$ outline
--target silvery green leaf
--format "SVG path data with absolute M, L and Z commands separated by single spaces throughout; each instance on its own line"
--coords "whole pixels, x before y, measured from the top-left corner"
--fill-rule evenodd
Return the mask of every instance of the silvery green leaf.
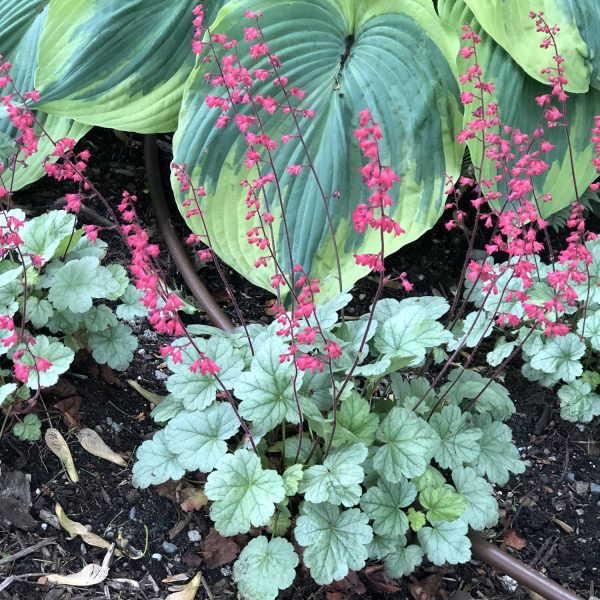
M 125 268 L 119 264 L 113 263 L 106 266 L 109 271 L 119 286 L 113 291 L 107 293 L 105 298 L 113 301 L 119 299 L 126 291 L 129 285 L 129 280 Z
M 169 394 L 163 399 L 161 403 L 154 407 L 154 408 L 150 414 L 153 419 L 156 423 L 166 423 L 181 412 L 185 410 L 182 400 L 172 394 Z
M 142 295 L 134 286 L 128 285 L 124 292 L 119 299 L 121 303 L 116 308 L 116 314 L 120 319 L 128 321 L 132 320 L 137 317 L 143 317 L 147 315 L 148 310 L 141 301 Z
M 494 526 L 497 522 L 499 517 L 498 506 L 492 487 L 484 478 L 478 477 L 473 469 L 469 467 L 459 467 L 452 470 L 452 479 L 456 489 L 467 501 L 467 505 L 461 517 L 475 531 Z
M 22 421 L 16 422 L 13 427 L 12 432 L 14 436 L 23 441 L 35 441 L 41 439 L 41 422 L 38 416 L 34 414 L 26 414 Z
M 286 497 L 294 496 L 298 491 L 299 484 L 302 480 L 304 476 L 303 465 L 301 464 L 293 464 L 286 468 L 282 476 L 284 485 Z
M 17 389 L 17 385 L 14 383 L 8 383 L 0 386 L 0 408 L 8 400 L 13 392 Z
M 504 360 L 510 356 L 517 344 L 516 340 L 507 342 L 505 337 L 502 336 L 497 339 L 494 349 L 486 354 L 486 358 L 489 365 L 493 367 L 499 366 Z
M 165 436 L 169 450 L 178 456 L 178 460 L 182 467 L 189 471 L 199 470 L 206 473 L 211 472 L 227 452 L 227 441 L 239 431 L 240 423 L 229 403 L 221 402 L 213 404 L 203 411 L 183 411 L 169 421 L 165 429 Z
M 395 551 L 386 556 L 384 562 L 388 576 L 395 579 L 409 575 L 422 563 L 423 553 L 421 546 L 413 544 L 407 546 L 398 544 Z
M 444 406 L 441 411 L 433 414 L 429 420 L 430 424 L 440 437 L 441 442 L 434 458 L 443 469 L 452 469 L 475 460 L 480 452 L 478 441 L 482 434 L 481 430 L 469 426 L 469 414 L 462 414 L 460 409 L 454 405 Z
M 281 362 L 279 356 L 286 351 L 286 344 L 275 338 L 270 338 L 256 351 L 251 364 L 251 370 L 240 375 L 235 382 L 235 396 L 241 400 L 239 407 L 240 414 L 246 419 L 253 422 L 254 427 L 264 433 L 272 429 L 284 420 L 291 423 L 299 423 L 299 414 L 295 389 L 300 388 L 302 371 L 294 380 L 295 373 L 293 365 L 289 362 Z
M 377 560 L 382 560 L 387 556 L 396 551 L 398 547 L 402 546 L 406 544 L 406 537 L 402 535 L 393 537 L 380 535 L 374 532 L 372 541 L 367 547 L 369 555 L 369 558 Z
M 185 469 L 180 465 L 177 455 L 173 453 L 168 449 L 167 442 L 164 430 L 159 430 L 151 440 L 144 441 L 137 451 L 132 473 L 132 482 L 135 487 L 142 488 L 146 488 L 152 485 L 157 485 L 171 479 L 175 481 L 179 480 L 185 475 Z
M 92 306 L 87 312 L 83 314 L 83 326 L 90 332 L 99 332 L 111 327 L 116 326 L 118 322 L 116 317 L 112 310 L 108 306 L 101 304 L 102 305 Z
M 470 348 L 476 346 L 483 338 L 487 337 L 492 333 L 494 322 L 493 317 L 484 311 L 469 313 L 463 321 L 461 321 L 462 326 L 460 335 L 448 344 L 448 350 L 453 351 L 458 347 L 463 345 Z
M 490 482 L 503 485 L 508 482 L 510 472 L 517 474 L 525 472 L 525 465 L 520 459 L 519 453 L 512 441 L 512 432 L 508 426 L 498 421 L 492 421 L 490 414 L 483 414 L 475 417 L 474 422 L 482 431 L 482 435 L 479 441 L 480 453 L 473 465 L 478 475 L 485 475 Z
M 342 402 L 337 411 L 337 425 L 335 431 L 335 436 L 333 442 L 334 447 L 347 444 L 361 443 L 368 447 L 373 443 L 379 423 L 379 417 L 375 414 L 371 412 L 369 403 L 359 395 L 356 391 L 352 391 Z
M 589 311 L 585 317 L 580 318 L 577 324 L 577 332 L 586 339 L 592 348 L 597 351 L 600 351 L 600 309 L 593 312 Z
M 32 254 L 42 258 L 44 263 L 50 260 L 63 239 L 69 236 L 73 233 L 75 224 L 75 216 L 62 210 L 53 210 L 36 217 L 27 220 L 23 226 L 19 230 L 19 235 L 23 241 L 22 252 Z
M 57 339 L 43 335 L 38 335 L 26 346 L 22 345 L 18 348 L 25 351 L 19 362 L 29 367 L 31 367 L 26 385 L 33 389 L 38 389 L 54 385 L 58 380 L 59 376 L 68 370 L 74 358 L 74 352 Z M 50 362 L 52 365 L 45 370 L 39 371 L 35 368 L 36 362 L 41 358 Z
M 361 484 L 364 478 L 364 471 L 360 465 L 367 458 L 367 447 L 362 444 L 356 444 L 348 447 L 332 450 L 324 460 L 322 465 L 314 465 L 307 469 L 299 486 L 299 492 L 305 494 L 306 500 L 316 504 L 323 502 L 328 502 L 335 505 L 340 504 L 350 507 L 358 503 L 361 493 Z
M 217 467 L 208 477 L 205 486 L 205 492 L 208 498 L 213 501 L 210 511 L 210 515 L 218 531 L 225 536 L 248 532 L 251 527 L 260 527 L 267 524 L 275 511 L 275 505 L 285 499 L 285 492 L 282 477 L 275 471 L 262 468 L 258 456 L 250 451 L 242 449 L 226 455 L 222 458 Z
M 552 388 L 560 379 L 556 373 L 545 373 L 540 370 L 534 369 L 528 361 L 524 361 L 521 369 L 523 374 L 528 380 L 538 382 L 542 387 Z
M 16 264 L 11 261 L 5 260 L 0 261 L 0 288 L 1 288 L 9 284 L 18 278 L 23 272 L 23 266 L 13 266 Z
M 229 340 L 222 337 L 213 337 L 206 340 L 199 338 L 194 338 L 195 348 L 189 345 L 182 352 L 184 362 L 173 364 L 171 368 L 174 372 L 167 379 L 166 386 L 169 392 L 182 399 L 184 405 L 187 410 L 203 410 L 215 401 L 217 393 L 221 388 L 221 383 L 227 389 L 232 389 L 242 372 L 244 366 L 242 360 L 235 352 Z M 203 375 L 199 369 L 192 371 L 190 366 L 201 357 L 196 348 L 216 363 L 220 370 L 217 374 L 219 379 L 209 373 Z
M 421 528 L 417 534 L 421 547 L 433 563 L 440 566 L 445 563 L 454 564 L 464 563 L 469 561 L 471 557 L 471 543 L 467 535 L 468 527 L 463 521 L 459 520 L 453 521 L 435 521 L 429 526 Z
M 418 308 L 425 317 L 429 319 L 435 320 L 439 319 L 450 310 L 450 305 L 446 299 L 440 296 L 413 296 L 402 300 L 399 304 L 400 309 L 404 309 L 405 307 Z
M 52 333 L 60 333 L 73 334 L 79 330 L 83 320 L 83 313 L 74 313 L 67 309 L 58 311 L 53 309 L 53 315 L 48 319 L 47 326 Z
M 99 363 L 106 363 L 110 368 L 122 371 L 127 369 L 133 358 L 133 353 L 137 346 L 137 338 L 132 335 L 132 331 L 129 326 L 118 323 L 116 325 L 110 326 L 102 331 L 95 332 L 90 335 L 88 341 L 89 346 L 92 351 L 93 358 Z
M 40 299 L 35 296 L 30 296 L 27 301 L 26 312 L 27 318 L 31 320 L 32 325 L 36 328 L 40 328 L 46 325 L 54 313 L 52 306 L 45 298 Z
M 440 440 L 437 434 L 426 421 L 404 408 L 394 407 L 383 420 L 377 432 L 377 439 L 384 444 L 378 449 L 374 459 L 374 465 L 378 472 L 393 483 L 400 481 L 402 477 L 412 478 L 421 475 L 425 470 L 440 444 Z
M 560 400 L 560 414 L 562 418 L 572 422 L 589 422 L 596 416 L 600 415 L 600 395 L 593 393 L 590 385 L 582 380 L 576 380 L 568 384 L 561 386 L 558 391 L 558 396 Z
M 459 368 L 453 370 L 448 377 L 448 382 L 439 389 L 439 396 L 443 395 L 448 403 L 460 405 L 476 398 L 475 408 L 478 413 L 490 412 L 496 419 L 504 420 L 514 413 L 515 409 L 507 389 L 498 382 L 482 376 L 477 371 Z
M 421 492 L 429 488 L 435 488 L 444 486 L 446 482 L 445 476 L 433 466 L 429 465 L 423 474 L 413 479 L 413 482 L 416 487 L 417 491 Z
M 405 512 L 401 509 L 410 505 L 416 497 L 416 487 L 405 478 L 394 484 L 389 483 L 385 478 L 381 477 L 376 487 L 372 487 L 361 497 L 360 504 L 363 511 L 374 521 L 373 532 L 379 535 L 394 538 L 405 534 L 409 525 Z
M 237 585 L 238 595 L 241 600 L 275 600 L 281 590 L 287 589 L 292 584 L 295 577 L 295 569 L 299 562 L 299 557 L 295 552 L 292 544 L 283 538 L 275 538 L 269 541 L 264 535 L 251 540 L 243 549 L 234 565 L 233 572 L 233 578 Z
M 74 247 L 69 249 L 66 256 L 67 260 L 79 259 L 86 257 L 94 257 L 100 260 L 106 255 L 108 244 L 102 240 L 98 238 L 94 241 L 91 241 L 87 236 L 84 236 L 79 239 Z
M 580 360 L 585 353 L 585 345 L 576 334 L 569 333 L 564 336 L 557 336 L 546 340 L 543 347 L 540 352 L 531 357 L 530 363 L 533 368 L 548 373 L 554 374 L 565 382 L 569 383 L 581 375 L 583 371 L 583 367 Z
M 368 523 L 368 517 L 358 509 L 354 508 L 340 512 L 338 507 L 327 503 L 315 504 L 305 501 L 300 506 L 300 515 L 297 519 L 294 533 L 297 543 L 305 547 L 303 554 L 303 562 L 310 570 L 312 576 L 317 584 L 324 585 L 344 578 L 350 570 L 358 571 L 364 567 L 368 554 L 367 546 L 373 538 L 372 530 Z
M 75 313 L 83 313 L 90 309 L 94 298 L 104 298 L 107 294 L 116 290 L 119 286 L 107 268 L 100 266 L 98 258 L 88 256 L 80 259 L 71 260 L 53 272 L 44 286 L 50 288 L 48 298 L 55 308 L 59 310 L 68 309 Z

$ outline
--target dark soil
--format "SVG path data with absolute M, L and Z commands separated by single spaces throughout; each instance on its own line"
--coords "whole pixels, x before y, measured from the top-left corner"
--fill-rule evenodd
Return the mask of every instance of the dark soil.
M 231 563 L 209 569 L 216 545 L 206 546 L 211 524 L 204 510 L 185 513 L 180 506 L 180 490 L 174 486 L 137 490 L 131 486 L 131 466 L 136 448 L 157 429 L 149 415 L 152 406 L 125 382 L 130 378 L 149 390 L 164 394 L 164 369 L 155 334 L 142 323 L 138 331 L 140 346 L 130 369 L 118 377 L 82 355 L 64 380 L 75 387 L 44 394 L 44 403 L 53 425 L 60 429 L 69 443 L 81 480 L 70 484 L 57 459 L 42 442 L 22 443 L 7 435 L 0 440 L 1 469 L 22 471 L 31 477 L 32 515 L 40 524 L 29 533 L 0 524 L 0 600 L 54 600 L 84 598 L 166 598 L 170 584 L 163 581 L 168 577 L 183 573 L 191 577 L 201 568 L 206 584 L 197 597 L 234 598 L 236 594 L 231 578 Z M 496 491 L 501 511 L 500 524 L 486 536 L 499 544 L 522 546 L 520 550 L 509 547 L 508 551 L 586 599 L 600 588 L 600 493 L 592 492 L 600 482 L 600 441 L 598 420 L 588 425 L 566 423 L 557 417 L 555 394 L 525 380 L 513 366 L 504 379 L 518 410 L 509 423 L 523 458 L 531 463 L 527 472 Z M 375 565 L 340 584 L 319 589 L 303 571 L 291 589 L 283 592 L 281 598 L 343 600 L 353 597 L 369 599 L 392 598 L 456 598 L 521 599 L 530 597 L 527 591 L 474 558 L 469 564 L 441 569 L 425 565 L 408 579 L 391 583 Z M 464 236 L 447 234 L 441 225 L 390 259 L 387 266 L 393 272 L 407 271 L 417 293 L 451 296 L 457 282 L 466 245 Z M 141 215 L 159 240 L 159 228 L 154 223 L 147 194 L 140 139 L 122 141 L 109 132 L 92 132 L 86 141 L 93 154 L 92 178 L 112 202 L 126 189 L 140 197 Z M 113 558 L 109 577 L 102 585 L 87 588 L 59 587 L 36 583 L 40 574 L 76 572 L 88 563 L 101 563 L 105 550 L 82 543 L 51 523 L 57 502 L 71 519 L 83 523 L 108 541 L 124 540 L 145 554 L 138 561 L 124 556 Z M 125 469 L 84 452 L 54 404 L 66 396 L 80 396 L 79 425 L 95 429 L 111 448 L 129 459 Z M 230 272 L 240 306 L 249 321 L 268 321 L 269 295 Z M 60 195 L 72 189 L 44 181 L 17 195 L 17 201 L 36 212 L 51 208 Z M 355 286 L 355 302 L 347 311 L 361 314 L 368 305 L 377 283 L 368 279 Z M 235 316 L 214 270 L 204 269 L 203 278 L 228 313 Z M 1 560 L 50 537 L 54 542 L 24 557 L 2 564 Z M 115 235 L 110 232 L 112 259 L 126 262 L 126 253 Z M 88 221 L 106 216 L 101 203 L 92 203 Z M 167 276 L 177 283 L 177 272 L 166 255 L 162 260 Z M 401 298 L 404 292 L 390 285 L 384 294 Z M 191 478 L 185 485 L 193 486 L 199 482 Z M 241 546 L 245 541 L 243 536 L 235 541 Z

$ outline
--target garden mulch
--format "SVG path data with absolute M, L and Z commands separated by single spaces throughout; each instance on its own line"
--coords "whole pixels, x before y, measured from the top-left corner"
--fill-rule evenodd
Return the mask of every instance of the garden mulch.
M 58 461 L 42 442 L 20 442 L 8 435 L 0 440 L 0 475 L 24 473 L 32 500 L 29 508 L 25 499 L 20 507 L 25 529 L 8 524 L 0 510 L 0 600 L 165 599 L 170 588 L 201 570 L 204 580 L 197 598 L 236 598 L 231 561 L 246 541 L 245 535 L 228 542 L 214 535 L 205 509 L 186 512 L 181 505 L 193 490 L 201 490 L 202 480 L 191 476 L 181 484 L 138 490 L 131 485 L 131 467 L 136 448 L 157 429 L 150 417 L 151 404 L 129 386 L 128 379 L 151 391 L 165 395 L 166 368 L 158 352 L 158 338 L 143 321 L 136 330 L 140 345 L 130 369 L 122 375 L 100 368 L 82 352 L 60 385 L 45 393 L 41 418 L 48 416 L 69 442 L 80 477 L 77 485 L 69 482 Z M 575 425 L 559 420 L 555 394 L 524 379 L 516 365 L 507 371 L 505 381 L 518 410 L 509 422 L 522 457 L 531 465 L 525 473 L 496 488 L 501 515 L 498 526 L 487 532 L 487 537 L 527 563 L 587 599 L 600 589 L 600 421 Z M 343 600 L 352 598 L 433 600 L 440 599 L 521 599 L 533 597 L 513 581 L 475 559 L 466 565 L 441 567 L 425 565 L 403 581 L 389 581 L 377 563 L 333 586 L 317 587 L 304 570 L 281 598 Z M 92 131 L 85 143 L 92 151 L 91 179 L 114 202 L 125 188 L 140 197 L 141 216 L 160 240 L 147 196 L 140 138 L 113 137 L 113 133 Z M 453 294 L 465 249 L 464 236 L 446 233 L 443 227 L 437 227 L 390 259 L 391 271 L 407 271 L 417 294 Z M 86 589 L 42 584 L 44 574 L 70 574 L 90 563 L 101 563 L 106 551 L 70 538 L 53 517 L 57 502 L 71 519 L 89 526 L 93 532 L 125 549 L 129 545 L 144 552 L 142 558 L 113 557 L 108 578 L 101 584 Z M 232 283 L 247 320 L 269 322 L 269 295 L 232 273 Z M 73 425 L 94 428 L 111 448 L 128 459 L 127 469 L 90 455 L 78 445 Z M 52 207 L 61 194 L 72 189 L 45 181 L 17 194 L 16 201 L 35 213 Z M 376 284 L 367 279 L 355 286 L 355 301 L 347 313 L 361 314 L 367 308 Z M 215 273 L 209 269 L 202 273 L 206 282 L 226 311 L 234 315 Z M 111 240 L 111 260 L 127 263 L 127 255 L 115 236 Z M 162 256 L 163 267 L 172 282 L 177 282 L 177 272 L 167 256 Z M 104 208 L 93 202 L 91 220 L 104 217 Z M 401 289 L 386 287 L 386 296 L 402 297 Z M 47 542 L 34 552 L 10 559 L 35 545 Z M 166 137 L 161 140 L 165 149 L 170 141 Z

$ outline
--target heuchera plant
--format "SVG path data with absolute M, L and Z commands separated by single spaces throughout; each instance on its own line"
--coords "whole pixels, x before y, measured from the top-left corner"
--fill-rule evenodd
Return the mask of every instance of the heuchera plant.
M 39 439 L 40 421 L 36 415 L 27 414 L 35 405 L 43 388 L 52 386 L 69 367 L 78 349 L 87 348 L 96 361 L 118 370 L 126 370 L 138 345 L 130 327 L 122 322 L 146 315 L 146 310 L 136 289 L 131 285 L 125 268 L 117 264 L 101 265 L 108 245 L 97 238 L 98 228 L 92 225 L 76 228 L 76 216 L 84 195 L 66 194 L 66 210 L 53 210 L 29 219 L 22 209 L 5 207 L 0 212 L 0 356 L 4 358 L 0 375 L 0 405 L 5 415 L 0 430 L 0 436 L 8 423 L 14 425 L 13 432 L 22 439 Z M 8 187 L 14 165 L 32 154 L 38 143 L 33 130 L 34 119 L 25 102 L 35 98 L 35 91 L 22 95 L 15 92 L 3 96 L 5 110 L 19 131 L 19 150 L 8 157 L 0 188 L 0 197 L 10 199 Z M 85 151 L 76 155 L 73 151 L 75 141 L 64 138 L 55 144 L 54 156 L 45 165 L 47 173 L 57 179 L 75 180 L 81 183 L 89 153 Z M 11 83 L 9 63 L 2 63 L 0 87 L 8 87 Z

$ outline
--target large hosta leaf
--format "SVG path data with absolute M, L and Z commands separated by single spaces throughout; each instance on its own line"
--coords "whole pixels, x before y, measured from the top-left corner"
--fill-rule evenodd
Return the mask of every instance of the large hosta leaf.
M 41 108 L 54 115 L 72 117 L 84 123 L 141 132 L 161 132 L 175 130 L 184 84 L 194 61 L 191 45 L 194 0 L 173 0 L 169 2 L 156 2 L 152 0 L 134 0 L 124 3 L 113 0 L 52 0 L 46 25 L 41 39 L 36 84 L 42 95 Z M 210 12 L 222 4 L 223 0 L 210 3 Z
M 11 18 L 6 29 L 0 16 L 0 53 L 12 62 L 11 75 L 16 89 L 21 93 L 35 89 L 34 76 L 37 65 L 37 49 L 48 11 L 47 7 L 39 13 L 35 10 L 48 2 L 26 0 L 17 2 L 1 2 L 0 8 L 10 11 Z M 42 164 L 43 159 L 52 152 L 54 147 L 50 139 L 57 140 L 64 137 L 69 137 L 77 140 L 90 130 L 90 126 L 74 122 L 71 118 L 51 116 L 39 111 L 34 111 L 39 124 L 35 126 L 36 134 L 41 135 L 41 126 L 49 137 L 44 136 L 39 140 L 38 151 L 26 160 L 27 166 L 20 162 L 16 166 L 13 181 L 5 175 L 5 185 L 11 184 L 14 191 L 18 190 L 35 181 L 44 175 Z M 5 115 L 0 121 L 0 136 L 6 139 L 14 140 L 19 133 Z M 24 159 L 20 154 L 19 159 Z
M 503 123 L 531 135 L 538 126 L 543 111 L 535 102 L 535 98 L 550 92 L 550 88 L 527 74 L 504 49 L 490 37 L 475 18 L 468 6 L 482 5 L 491 6 L 499 2 L 467 0 L 439 0 L 440 17 L 459 31 L 463 24 L 468 23 L 481 35 L 482 42 L 477 48 L 477 60 L 483 71 L 483 80 L 495 83 L 496 88 L 494 94 Z M 580 195 L 596 177 L 596 172 L 591 160 L 593 156 L 593 147 L 590 143 L 590 133 L 600 102 L 600 91 L 590 88 L 588 93 L 570 93 L 567 102 L 567 115 L 572 146 L 575 175 Z M 549 202 L 540 202 L 542 215 L 546 217 L 566 206 L 576 199 L 571 171 L 571 162 L 564 127 L 545 128 L 545 139 L 556 147 L 542 156 L 551 168 L 533 180 L 537 197 L 541 198 L 546 193 L 550 193 L 553 199 Z M 558 39 L 560 44 L 559 51 L 567 51 L 566 72 L 569 81 L 573 80 L 576 59 L 569 52 L 568 32 L 561 43 L 562 29 Z M 514 2 L 521 7 L 511 9 L 512 1 L 502 2 L 504 14 L 518 15 L 525 13 L 521 20 L 528 20 L 529 2 Z M 553 65 L 551 49 L 541 55 L 533 54 L 527 49 L 520 53 L 535 57 L 537 74 L 545 67 Z M 538 46 L 543 38 L 533 30 L 530 35 L 519 34 L 520 48 L 529 48 L 528 43 Z M 479 165 L 481 160 L 481 144 L 472 139 L 468 144 L 474 164 Z M 551 3 L 574 4 L 566 0 L 549 0 L 536 3 L 535 11 Z M 490 160 L 482 175 L 490 180 L 496 172 Z M 471 61 L 458 57 L 459 72 L 464 72 Z M 506 190 L 504 182 L 500 182 L 498 190 L 504 194 Z M 472 120 L 471 110 L 465 112 L 465 120 Z M 499 20 L 498 24 L 504 31 L 503 20 Z M 587 0 L 581 5 L 587 5 L 594 0 Z M 600 12 L 600 3 L 595 11 Z
M 218 14 L 213 30 L 241 40 L 243 28 L 252 23 L 243 17 L 245 9 L 262 10 L 261 26 L 272 51 L 278 54 L 290 83 L 307 91 L 302 106 L 316 110 L 314 119 L 300 123 L 304 138 L 326 195 L 339 191 L 339 196 L 328 203 L 340 252 L 345 290 L 367 271 L 355 265 L 354 253 L 378 251 L 380 243 L 379 233 L 358 234 L 352 226 L 352 209 L 368 197 L 358 170 L 363 161 L 351 130 L 357 126 L 359 110 L 370 108 L 383 131 L 382 161 L 393 166 L 402 179 L 392 192 L 395 203 L 393 214 L 407 233 L 386 241 L 386 254 L 419 237 L 436 222 L 443 207 L 444 172 L 456 173 L 462 153 L 454 138 L 461 119 L 455 68 L 458 37 L 439 20 L 429 0 L 407 0 L 399 3 L 388 0 L 240 0 L 228 3 Z M 210 64 L 198 64 L 187 84 L 174 145 L 175 163 L 186 165 L 194 183 L 206 186 L 205 218 L 214 249 L 220 257 L 255 283 L 270 290 L 270 271 L 253 268 L 260 251 L 246 243 L 245 189 L 240 187 L 240 180 L 256 177 L 256 172 L 248 173 L 242 163 L 247 144 L 233 124 L 218 132 L 214 126 L 216 116 L 204 103 L 205 94 L 215 92 L 203 84 L 206 72 L 214 67 Z M 310 274 L 321 279 L 321 302 L 338 290 L 332 240 L 321 195 L 308 169 L 293 177 L 286 170 L 287 165 L 307 162 L 297 139 L 293 139 L 274 153 L 275 171 L 278 176 L 291 239 L 292 257 L 290 261 L 278 202 L 270 189 L 270 209 L 275 215 L 275 235 L 282 263 L 289 269 L 290 262 L 301 263 Z M 273 139 L 294 132 L 290 118 L 279 112 L 262 116 L 265 129 Z M 269 81 L 256 83 L 252 93 L 277 96 L 278 90 Z M 194 231 L 202 232 L 201 222 L 195 217 L 187 221 Z M 178 182 L 173 179 L 174 192 L 181 202 L 188 196 L 180 194 Z M 247 66 L 267 67 L 264 60 L 255 63 L 248 58 Z
M 540 73 L 540 66 L 548 62 L 549 53 L 539 46 L 544 38 L 543 34 L 536 32 L 535 21 L 528 16 L 530 11 L 543 11 L 546 22 L 549 26 L 559 25 L 560 31 L 556 37 L 559 53 L 566 59 L 568 79 L 567 90 L 575 92 L 586 92 L 590 85 L 600 90 L 600 39 L 597 33 L 600 23 L 600 4 L 595 0 L 466 0 L 467 4 L 486 31 L 498 44 L 502 46 L 528 75 L 542 82 L 546 81 L 545 76 Z M 507 26 L 507 15 L 510 15 L 510 26 Z

